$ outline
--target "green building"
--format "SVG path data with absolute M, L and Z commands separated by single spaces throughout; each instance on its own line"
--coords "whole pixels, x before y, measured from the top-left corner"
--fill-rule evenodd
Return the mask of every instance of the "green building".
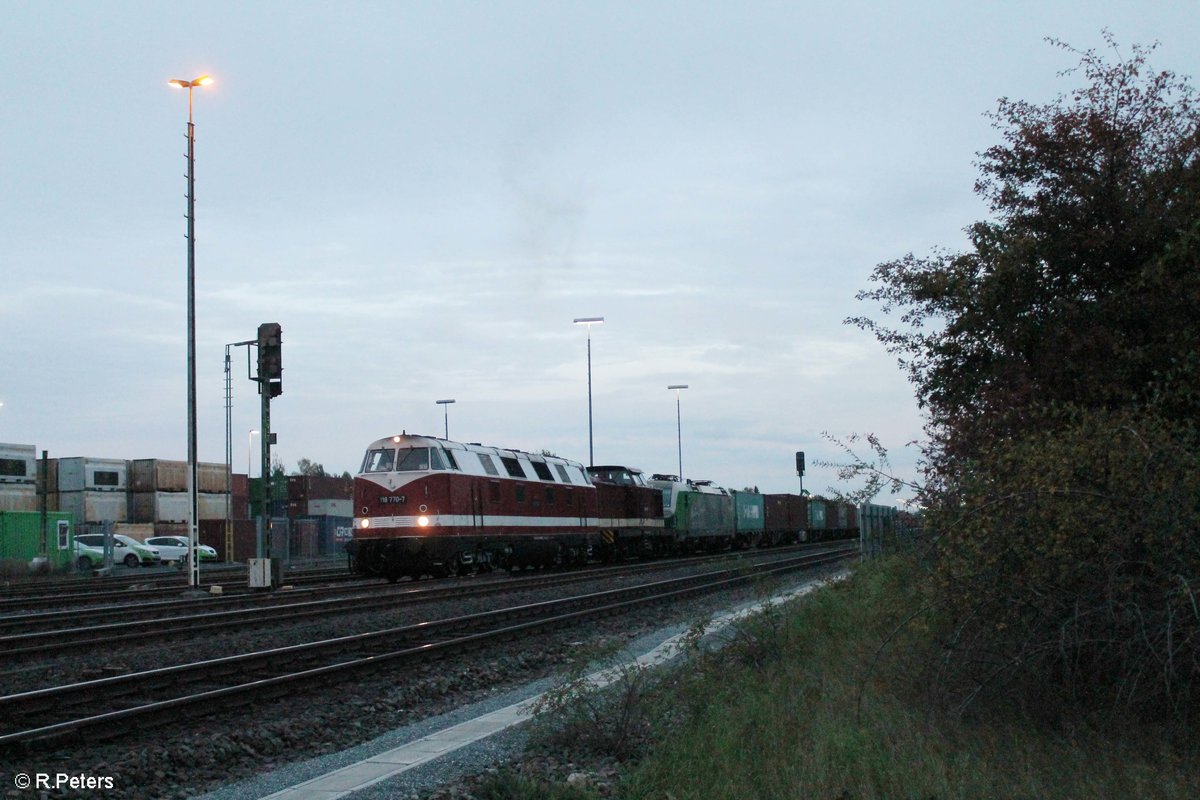
M 60 571 L 72 568 L 74 561 L 74 528 L 70 512 L 52 511 L 47 512 L 44 532 L 40 512 L 28 511 L 0 511 L 0 573 L 11 575 L 28 573 L 35 559 L 44 555 L 50 569 Z

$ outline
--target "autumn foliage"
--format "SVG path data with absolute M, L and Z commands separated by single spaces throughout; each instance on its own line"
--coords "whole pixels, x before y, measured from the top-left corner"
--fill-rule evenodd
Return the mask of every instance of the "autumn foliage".
M 1200 120 L 1188 82 L 1146 66 L 1152 49 L 1134 47 L 1129 58 L 1107 37 L 1113 61 L 1087 50 L 1069 77 L 1084 77 L 1084 86 L 1045 105 L 1003 99 L 992 117 L 1003 141 L 981 154 L 976 191 L 988 201 L 994 218 L 970 226 L 968 252 L 904 257 L 876 267 L 874 289 L 859 294 L 899 318 L 900 328 L 862 317 L 851 321 L 874 333 L 906 366 L 928 417 L 927 529 L 932 530 L 930 605 L 942 618 L 942 646 L 932 672 L 939 699 L 962 711 L 984 698 L 1028 702 L 1030 712 L 1050 713 L 1066 705 L 1187 719 L 1200 702 L 1200 445 L 1194 425 L 1200 413 Z

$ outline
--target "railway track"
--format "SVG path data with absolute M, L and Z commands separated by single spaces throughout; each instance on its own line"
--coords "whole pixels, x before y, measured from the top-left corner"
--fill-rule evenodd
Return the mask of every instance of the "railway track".
M 854 546 L 801 555 L 748 570 L 744 564 L 728 569 L 451 618 L 199 662 L 113 676 L 0 697 L 0 748 L 42 747 L 48 741 L 118 737 L 130 729 L 177 721 L 286 694 L 290 696 L 332 680 L 343 680 L 356 673 L 457 652 L 602 615 L 617 615 L 646 604 L 669 602 L 693 595 L 743 585 L 768 577 L 831 563 L 858 553 Z
M 323 587 L 294 592 L 150 602 L 81 610 L 65 610 L 11 616 L 0 621 L 0 664 L 105 646 L 121 645 L 162 637 L 168 633 L 174 639 L 234 629 L 241 630 L 311 618 L 321 618 L 340 613 L 362 613 L 451 598 L 506 593 L 580 583 L 601 577 L 614 580 L 652 570 L 660 571 L 673 565 L 719 563 L 730 560 L 729 554 L 666 561 L 640 562 L 608 567 L 516 577 L 498 574 L 491 578 L 416 587 L 379 582 L 362 584 L 360 591 L 348 596 L 344 588 Z M 754 555 L 775 559 L 782 551 L 763 551 Z M 122 622 L 106 622 L 118 615 Z
M 125 575 L 90 578 L 73 578 L 66 581 L 42 582 L 0 588 L 0 613 L 39 608 L 54 608 L 95 604 L 134 599 L 151 599 L 177 597 L 187 589 L 187 574 L 174 570 L 138 568 L 144 572 L 127 571 Z M 204 566 L 199 590 L 207 591 L 216 584 L 229 594 L 254 594 L 247 584 L 247 568 L 245 564 Z M 296 587 L 327 583 L 349 583 L 365 581 L 363 577 L 351 575 L 345 564 L 340 566 L 317 569 L 294 570 L 286 572 L 287 583 Z
M 188 589 L 187 578 L 182 572 L 159 570 L 134 575 L 110 576 L 43 583 L 0 589 L 0 613 L 40 608 L 51 608 L 109 603 L 122 601 L 176 597 Z M 224 593 L 249 594 L 255 592 L 247 586 L 247 567 L 243 565 L 202 567 L 200 590 L 208 592 L 213 585 L 220 585 Z M 350 573 L 346 565 L 333 568 L 292 570 L 285 574 L 287 583 L 296 587 L 316 584 L 360 582 L 365 579 Z

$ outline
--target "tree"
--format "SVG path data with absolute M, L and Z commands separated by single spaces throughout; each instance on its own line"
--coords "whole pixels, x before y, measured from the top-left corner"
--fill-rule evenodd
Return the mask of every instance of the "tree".
M 875 268 L 876 288 L 858 295 L 901 317 L 896 329 L 862 316 L 848 321 L 874 333 L 905 365 L 927 416 L 925 526 L 935 531 L 929 603 L 942 614 L 935 683 L 959 710 L 988 695 L 1021 696 L 1007 689 L 1038 690 L 1038 709 L 1054 709 L 1053 698 L 1152 714 L 1168 710 L 1186 719 L 1200 704 L 1200 453 L 1194 420 L 1200 419 L 1200 333 L 1194 311 L 1200 307 L 1200 115 L 1187 80 L 1146 67 L 1151 48 L 1135 47 L 1127 60 L 1105 32 L 1113 64 L 1091 50 L 1077 53 L 1086 85 L 1045 105 L 1002 99 L 992 119 L 1003 141 L 980 154 L 977 193 L 986 200 L 994 218 L 968 227 L 970 250 L 897 259 Z
M 310 460 L 306 458 L 301 458 L 298 462 L 296 475 L 307 476 L 325 477 L 327 474 L 323 466 L 319 463 Z
M 1200 410 L 1195 309 L 1200 306 L 1200 273 L 1196 269 L 1200 240 L 1200 135 L 1192 88 L 1169 72 L 1149 73 L 1145 60 L 1152 48 L 1134 47 L 1132 57 L 1110 64 L 1092 50 L 1078 54 L 1088 85 L 1045 105 L 1002 99 L 992 118 L 1004 141 L 982 153 L 976 190 L 987 202 L 996 219 L 968 227 L 971 251 L 904 258 L 877 266 L 872 276 L 879 288 L 859 293 L 859 299 L 879 301 L 885 314 L 901 310 L 904 329 L 892 329 L 863 316 L 850 321 L 874 333 L 899 358 L 916 385 L 919 402 L 928 410 L 934 440 L 959 455 L 970 455 L 981 441 L 1028 427 L 1024 409 L 1057 402 L 1110 410 L 1156 401 L 1171 418 L 1195 417 Z M 1106 32 L 1106 41 L 1115 53 L 1118 46 Z

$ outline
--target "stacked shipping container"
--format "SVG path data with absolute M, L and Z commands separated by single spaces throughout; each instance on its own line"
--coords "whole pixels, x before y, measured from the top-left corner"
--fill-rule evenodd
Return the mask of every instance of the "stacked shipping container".
M 36 485 L 36 454 L 34 445 L 0 444 L 0 511 L 37 511 L 38 505 Z
M 288 480 L 288 516 L 293 520 L 290 545 L 292 556 L 311 556 L 337 554 L 344 551 L 346 543 L 352 538 L 353 522 L 353 482 L 352 478 L 323 476 L 290 476 Z
M 139 459 L 130 462 L 130 521 L 162 524 L 169 523 L 185 523 L 188 517 L 187 462 L 156 459 Z M 197 467 L 197 511 L 199 520 L 226 519 L 229 509 L 230 498 L 227 493 L 225 464 L 199 463 Z

